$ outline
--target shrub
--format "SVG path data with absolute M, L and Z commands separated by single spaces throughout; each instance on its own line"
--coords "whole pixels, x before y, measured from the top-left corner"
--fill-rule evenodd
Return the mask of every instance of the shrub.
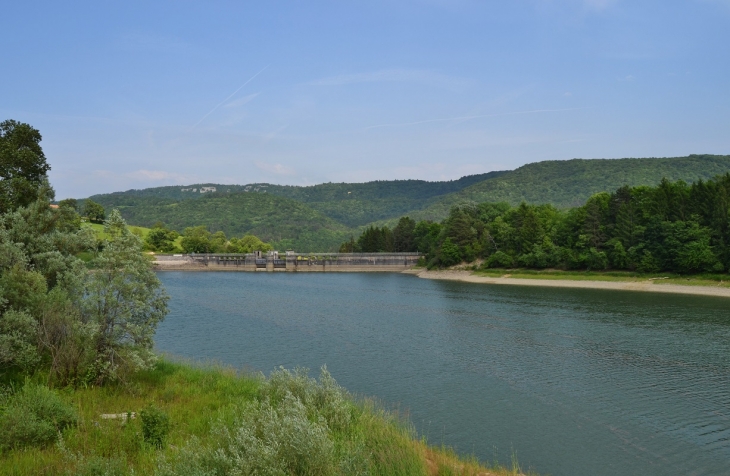
M 458 245 L 452 242 L 451 238 L 446 238 L 441 246 L 438 254 L 439 260 L 443 266 L 447 266 L 446 267 L 458 264 L 462 261 L 462 257 L 461 252 Z
M 214 438 L 218 444 L 209 447 L 201 446 L 199 440 L 193 439 L 181 450 L 172 463 L 162 460 L 158 467 L 157 476 L 177 475 L 196 476 L 219 474 L 250 474 L 273 475 L 314 474 L 325 476 L 336 473 L 337 461 L 334 444 L 324 418 L 309 420 L 307 409 L 299 399 L 288 392 L 278 404 L 268 399 L 243 405 L 236 410 L 233 425 L 227 425 L 220 421 L 214 430 Z
M 605 252 L 599 251 L 594 248 L 590 248 L 586 254 L 584 262 L 588 270 L 603 270 L 607 268 L 608 264 L 608 259 Z
M 31 446 L 43 446 L 55 442 L 59 432 L 69 426 L 76 424 L 78 419 L 76 411 L 53 391 L 44 386 L 26 384 L 19 392 L 7 398 L 5 408 L 0 417 L 0 448 L 4 450 L 20 448 Z
M 324 365 L 320 372 L 319 382 L 308 376 L 308 370 L 304 368 L 297 368 L 292 372 L 282 367 L 272 372 L 268 380 L 262 387 L 260 391 L 263 398 L 277 402 L 281 401 L 288 393 L 292 395 L 303 403 L 310 418 L 324 417 L 329 428 L 339 431 L 347 429 L 351 423 L 354 406 L 349 402 L 346 391 L 339 386 Z
M 660 264 L 657 258 L 653 256 L 651 252 L 647 250 L 643 250 L 643 254 L 641 255 L 639 264 L 637 268 L 640 272 L 651 273 L 658 272 L 661 268 Z
M 309 377 L 306 369 L 285 370 L 281 368 L 274 371 L 261 389 L 258 400 L 233 409 L 227 418 L 221 417 L 213 432 L 214 445 L 202 446 L 198 440 L 192 439 L 176 456 L 172 462 L 160 461 L 157 476 L 177 475 L 196 476 L 219 474 L 257 474 L 276 475 L 313 474 L 325 476 L 332 474 L 367 474 L 367 457 L 354 428 L 355 405 L 349 401 L 346 393 L 323 367 L 319 381 Z
M 489 257 L 485 263 L 486 268 L 509 268 L 513 266 L 514 262 L 512 257 L 506 253 L 501 251 L 497 251 Z
M 34 318 L 28 313 L 24 311 L 9 310 L 0 316 L 0 367 L 14 365 L 22 370 L 29 371 L 35 367 L 40 361 L 40 356 L 35 342 L 37 333 L 37 324 Z
M 140 412 L 144 442 L 161 449 L 170 429 L 170 423 L 169 416 L 163 410 L 151 405 Z

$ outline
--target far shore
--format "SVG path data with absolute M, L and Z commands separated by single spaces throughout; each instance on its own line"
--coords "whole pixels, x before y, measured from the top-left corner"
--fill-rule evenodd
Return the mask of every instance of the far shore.
M 402 272 L 408 274 L 413 274 L 421 278 L 457 281 L 470 283 L 485 284 L 530 286 L 572 288 L 635 291 L 722 297 L 730 298 L 730 288 L 715 286 L 702 286 L 667 284 L 661 284 L 661 281 L 653 280 L 619 281 L 600 281 L 556 279 L 546 279 L 542 277 L 538 279 L 522 278 L 512 278 L 508 276 L 499 277 L 483 276 L 477 275 L 470 271 L 456 270 L 446 270 L 430 271 L 423 269 L 410 269 Z

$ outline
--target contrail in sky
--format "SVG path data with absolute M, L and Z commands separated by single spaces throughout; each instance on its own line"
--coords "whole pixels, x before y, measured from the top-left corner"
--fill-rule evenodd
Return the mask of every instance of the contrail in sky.
M 195 124 L 191 128 L 191 130 L 195 128 L 198 125 L 206 118 L 231 98 L 239 91 L 270 66 L 269 64 L 250 78 L 231 94 L 225 99 L 217 105 L 210 111 L 206 114 Z
M 512 112 L 481 115 L 466 116 L 447 118 L 425 120 L 406 123 L 392 123 L 375 125 L 364 128 L 365 130 L 369 130 L 377 128 L 392 127 L 397 127 L 423 124 L 441 122 L 464 121 L 473 119 L 504 116 L 524 114 L 548 112 L 556 112 L 577 110 L 586 109 L 584 108 L 567 108 L 565 109 L 544 109 Z

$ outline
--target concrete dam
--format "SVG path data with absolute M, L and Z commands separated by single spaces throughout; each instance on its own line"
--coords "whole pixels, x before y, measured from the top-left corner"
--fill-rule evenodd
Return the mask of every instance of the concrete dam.
M 400 272 L 415 267 L 423 254 L 417 253 L 302 253 L 289 252 L 282 254 L 275 252 L 263 253 L 258 252 L 245 254 L 201 254 L 155 255 L 154 266 L 155 270 L 216 271 L 284 272 Z

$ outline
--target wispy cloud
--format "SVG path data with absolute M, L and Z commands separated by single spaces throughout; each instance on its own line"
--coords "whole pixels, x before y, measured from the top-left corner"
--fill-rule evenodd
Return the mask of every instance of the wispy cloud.
M 277 175 L 293 175 L 297 172 L 293 168 L 283 165 L 279 163 L 273 164 L 267 163 L 260 161 L 256 161 L 255 166 L 259 169 L 265 172 L 270 173 Z
M 392 123 L 380 124 L 367 127 L 365 130 L 369 130 L 378 128 L 393 127 L 400 127 L 418 125 L 431 123 L 450 122 L 460 122 L 477 119 L 503 116 L 529 114 L 556 112 L 570 111 L 586 109 L 587 108 L 565 108 L 561 109 L 541 109 L 521 111 L 479 115 L 462 116 L 456 117 L 431 119 L 411 122 L 399 123 Z
M 288 127 L 288 125 L 285 125 L 278 128 L 277 129 L 263 135 L 262 138 L 264 142 L 268 142 L 272 140 L 276 137 Z
M 254 93 L 232 101 L 228 103 L 223 106 L 225 108 L 233 108 L 240 107 L 248 103 L 258 96 L 261 93 Z
M 133 179 L 153 182 L 166 181 L 185 182 L 190 181 L 191 177 L 178 173 L 165 171 L 140 169 L 136 171 L 125 174 L 125 176 Z
M 270 66 L 269 64 L 255 74 L 245 82 L 225 99 L 218 104 L 191 127 L 191 130 L 197 126 L 211 114 L 215 111 L 222 105 L 228 101 L 244 87 L 248 84 Z
M 96 170 L 92 172 L 93 176 L 98 178 L 113 179 L 123 178 L 146 182 L 188 183 L 197 181 L 197 177 L 178 173 L 159 170 L 154 170 L 140 169 L 132 172 L 122 173 L 106 170 Z
M 338 86 L 361 83 L 392 82 L 412 82 L 425 84 L 453 89 L 460 89 L 466 87 L 474 81 L 468 79 L 446 75 L 432 71 L 422 70 L 396 69 L 391 69 L 364 73 L 346 74 L 324 78 L 310 82 L 309 85 L 320 86 Z

